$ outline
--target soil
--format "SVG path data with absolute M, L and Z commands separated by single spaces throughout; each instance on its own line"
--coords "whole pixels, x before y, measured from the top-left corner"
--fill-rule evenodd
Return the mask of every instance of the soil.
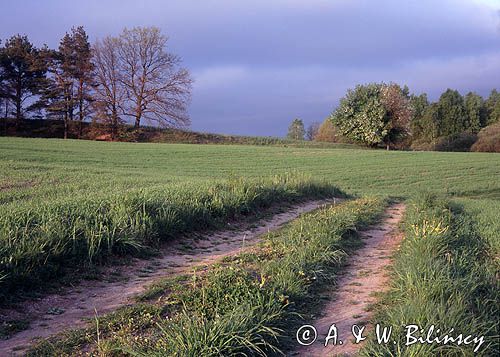
M 373 318 L 371 308 L 377 301 L 377 294 L 387 290 L 389 281 L 388 267 L 390 267 L 393 254 L 401 243 L 402 235 L 398 230 L 398 225 L 401 220 L 405 208 L 404 204 L 396 204 L 389 207 L 382 222 L 359 233 L 366 244 L 352 256 L 346 268 L 333 289 L 329 300 L 322 310 L 322 316 L 309 324 L 315 327 L 317 331 L 317 340 L 309 346 L 299 348 L 293 355 L 306 356 L 351 356 L 356 354 L 362 346 L 363 342 L 355 344 L 351 329 L 353 325 L 366 326 L 362 336 L 367 336 L 373 332 L 373 327 L 369 322 Z M 338 337 L 337 344 L 333 346 L 333 340 L 329 339 L 329 344 L 325 347 L 325 341 L 332 324 L 336 325 Z
M 133 298 L 146 290 L 149 285 L 162 278 L 185 273 L 213 263 L 227 256 L 234 255 L 254 245 L 264 233 L 278 229 L 282 225 L 296 218 L 302 214 L 313 210 L 325 204 L 340 200 L 330 200 L 312 201 L 293 206 L 288 210 L 252 224 L 248 223 L 241 224 L 236 228 L 191 238 L 186 237 L 170 243 L 168 247 L 163 248 L 160 257 L 148 260 L 135 259 L 127 266 L 114 266 L 104 273 L 109 279 L 82 281 L 77 285 L 56 294 L 51 294 L 39 299 L 24 301 L 14 308 L 0 309 L 0 315 L 3 320 L 21 320 L 30 321 L 30 327 L 15 334 L 6 340 L 0 340 L 0 356 L 20 355 L 37 339 L 46 338 L 68 329 L 83 327 L 87 324 L 87 320 L 93 318 L 96 314 L 101 315 L 133 303 Z
M 35 183 L 31 181 L 22 181 L 20 182 L 8 182 L 0 183 L 0 191 L 7 191 L 16 189 L 20 189 L 32 187 Z

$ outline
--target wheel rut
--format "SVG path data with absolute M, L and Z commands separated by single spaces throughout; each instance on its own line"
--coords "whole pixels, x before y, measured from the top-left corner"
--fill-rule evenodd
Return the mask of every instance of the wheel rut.
M 358 344 L 353 343 L 353 336 L 351 332 L 352 325 L 366 326 L 362 336 L 366 336 L 374 331 L 369 322 L 373 315 L 370 307 L 377 301 L 377 294 L 386 291 L 389 283 L 388 268 L 392 263 L 392 256 L 398 247 L 403 236 L 398 230 L 398 225 L 402 218 L 405 208 L 404 204 L 394 204 L 387 209 L 380 224 L 374 225 L 359 233 L 365 244 L 353 254 L 333 289 L 328 303 L 323 307 L 321 317 L 310 323 L 317 331 L 317 340 L 309 346 L 301 347 L 292 354 L 296 356 L 351 356 L 356 354 L 362 346 L 362 342 Z M 325 341 L 332 324 L 336 325 L 338 337 L 337 344 L 334 346 L 330 338 L 329 343 L 325 348 Z

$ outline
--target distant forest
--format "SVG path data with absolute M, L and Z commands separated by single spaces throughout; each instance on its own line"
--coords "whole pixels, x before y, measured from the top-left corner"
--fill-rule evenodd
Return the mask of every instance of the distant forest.
M 495 88 L 486 99 L 471 91 L 463 97 L 457 90 L 447 89 L 436 102 L 430 102 L 425 93 L 419 95 L 411 94 L 407 86 L 402 87 L 394 83 L 372 83 L 358 86 L 349 90 L 331 116 L 322 122 L 314 122 L 306 129 L 301 119 L 294 119 L 288 130 L 288 138 L 299 140 L 306 138 L 310 140 L 350 143 L 355 143 L 373 147 L 379 147 L 421 150 L 461 151 L 500 151 L 500 94 Z

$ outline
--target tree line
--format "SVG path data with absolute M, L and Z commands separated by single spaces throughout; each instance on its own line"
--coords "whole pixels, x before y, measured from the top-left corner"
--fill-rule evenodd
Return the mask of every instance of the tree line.
M 70 124 L 77 123 L 78 138 L 82 136 L 83 122 L 90 121 L 100 124 L 113 139 L 117 137 L 120 126 L 127 120 L 132 120 L 136 129 L 145 122 L 165 126 L 182 127 L 189 124 L 187 109 L 190 100 L 192 81 L 189 71 L 181 66 L 181 58 L 167 50 L 168 39 L 157 27 L 138 27 L 131 29 L 126 28 L 117 36 L 108 36 L 91 44 L 83 26 L 71 28 L 61 40 L 57 49 L 50 49 L 45 45 L 38 49 L 26 36 L 16 35 L 4 41 L 0 48 L 0 116 L 15 119 L 16 125 L 24 118 L 49 118 L 64 121 L 64 137 L 67 137 Z
M 457 90 L 447 89 L 436 102 L 430 102 L 426 94 L 410 94 L 409 88 L 395 83 L 370 83 L 350 89 L 340 101 L 338 106 L 322 124 L 314 122 L 306 130 L 301 119 L 295 119 L 289 127 L 288 138 L 298 140 L 304 140 L 306 135 L 308 140 L 357 143 L 373 147 L 382 146 L 388 148 L 440 149 L 466 149 L 474 144 L 477 140 L 489 136 L 489 140 L 500 140 L 500 104 L 500 94 L 495 88 L 486 99 L 475 93 L 470 92 L 463 96 Z

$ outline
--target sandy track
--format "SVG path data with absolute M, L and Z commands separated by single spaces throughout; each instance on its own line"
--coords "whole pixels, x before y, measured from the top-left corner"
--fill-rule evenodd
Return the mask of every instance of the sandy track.
M 402 235 L 398 230 L 397 226 L 401 219 L 405 208 L 404 204 L 395 204 L 388 208 L 381 224 L 373 226 L 367 230 L 359 232 L 366 245 L 357 251 L 350 260 L 349 264 L 333 289 L 330 301 L 322 310 L 322 317 L 311 323 L 317 330 L 318 338 L 312 345 L 298 349 L 295 354 L 306 357 L 317 356 L 354 356 L 363 344 L 353 344 L 353 337 L 351 333 L 351 327 L 356 324 L 361 326 L 366 325 L 363 337 L 373 332 L 372 326 L 365 324 L 372 316 L 369 306 L 377 301 L 373 294 L 387 290 L 389 279 L 387 269 L 391 264 L 391 257 L 402 239 Z M 333 346 L 331 340 L 327 347 L 323 346 L 330 327 L 334 322 L 337 328 L 338 338 L 344 344 Z
M 302 214 L 313 210 L 324 204 L 335 202 L 335 200 L 309 201 L 292 207 L 285 212 L 252 224 L 246 223 L 236 229 L 218 232 L 193 239 L 184 238 L 163 249 L 161 257 L 150 260 L 135 259 L 132 264 L 126 267 L 120 266 L 111 268 L 105 274 L 110 277 L 118 273 L 120 278 L 116 282 L 84 281 L 60 294 L 53 294 L 37 300 L 23 302 L 17 309 L 0 310 L 0 314 L 10 319 L 26 319 L 31 321 L 30 328 L 16 334 L 7 340 L 0 340 L 0 356 L 20 355 L 35 339 L 48 337 L 64 330 L 85 326 L 87 319 L 95 316 L 95 310 L 100 315 L 114 310 L 131 302 L 131 298 L 141 293 L 152 283 L 160 278 L 184 273 L 200 266 L 209 265 L 226 256 L 233 255 L 256 243 L 262 234 L 278 229 L 281 225 L 294 219 Z

